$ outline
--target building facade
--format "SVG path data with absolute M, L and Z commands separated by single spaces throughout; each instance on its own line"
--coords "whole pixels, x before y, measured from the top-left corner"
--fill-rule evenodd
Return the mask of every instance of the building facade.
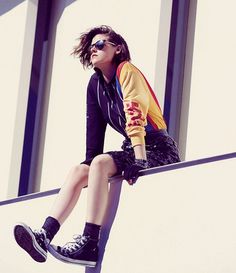
M 0 69 L 1 79 L 0 83 L 1 139 L 1 169 L 0 200 L 38 191 L 52 189 L 60 186 L 69 168 L 83 160 L 85 151 L 85 120 L 86 86 L 92 71 L 84 71 L 78 60 L 70 55 L 79 35 L 93 26 L 106 24 L 111 26 L 126 38 L 131 52 L 132 62 L 140 68 L 149 80 L 157 95 L 163 109 L 170 133 L 178 142 L 183 160 L 190 160 L 236 151 L 236 126 L 234 120 L 236 113 L 235 103 L 236 95 L 236 84 L 234 79 L 236 59 L 236 31 L 235 27 L 236 19 L 234 12 L 236 5 L 234 0 L 221 1 L 207 0 L 153 0 L 143 1 L 73 0 L 18 0 L 6 1 L 0 2 L 0 31 L 1 35 L 0 54 Z M 119 150 L 122 137 L 108 129 L 105 146 L 106 150 L 115 147 Z

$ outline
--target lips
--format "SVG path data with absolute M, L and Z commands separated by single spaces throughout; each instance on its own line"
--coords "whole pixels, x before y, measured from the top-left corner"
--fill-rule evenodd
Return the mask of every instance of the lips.
M 93 54 L 92 53 L 91 58 L 96 57 L 97 57 L 97 54 Z

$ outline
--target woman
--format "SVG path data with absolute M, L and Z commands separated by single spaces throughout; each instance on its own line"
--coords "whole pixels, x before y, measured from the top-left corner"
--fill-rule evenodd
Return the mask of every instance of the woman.
M 78 57 L 85 68 L 93 67 L 95 71 L 89 82 L 87 90 L 87 125 L 86 158 L 82 163 L 71 170 L 64 185 L 61 189 L 50 213 L 40 230 L 33 231 L 23 223 L 17 224 L 14 229 L 15 240 L 24 250 L 28 252 L 35 261 L 40 262 L 46 261 L 48 249 L 57 258 L 63 261 L 90 266 L 95 266 L 98 259 L 98 247 L 100 231 L 107 205 L 108 197 L 108 178 L 118 174 L 123 174 L 124 178 L 131 185 L 136 182 L 140 170 L 152 167 L 173 163 L 180 161 L 176 144 L 166 131 L 166 126 L 157 100 L 151 88 L 143 75 L 130 61 L 130 54 L 127 44 L 123 38 L 108 26 L 100 26 L 92 29 L 80 36 L 79 45 L 73 51 L 74 55 Z M 50 245 L 50 243 L 76 204 L 82 189 L 87 185 L 88 197 L 87 216 L 83 234 L 71 242 L 62 247 Z M 107 124 L 111 125 L 114 129 L 123 135 L 125 139 L 122 146 L 122 151 L 114 151 L 103 153 L 104 138 Z

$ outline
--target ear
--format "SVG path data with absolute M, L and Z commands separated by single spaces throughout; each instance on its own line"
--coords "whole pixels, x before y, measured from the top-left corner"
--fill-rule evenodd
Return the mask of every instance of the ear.
M 121 53 L 121 49 L 122 49 L 121 45 L 118 45 L 116 50 L 115 54 L 117 54 L 117 55 Z

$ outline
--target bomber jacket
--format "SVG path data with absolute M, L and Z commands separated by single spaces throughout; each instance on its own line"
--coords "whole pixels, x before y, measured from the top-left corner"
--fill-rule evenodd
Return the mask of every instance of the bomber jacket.
M 133 146 L 140 144 L 145 144 L 145 136 L 152 132 L 167 128 L 157 99 L 147 80 L 146 79 L 139 69 L 129 62 L 126 61 L 121 63 L 118 67 L 115 75 L 111 82 L 107 83 L 104 80 L 102 75 L 98 71 L 91 76 L 87 89 L 87 115 L 86 138 L 86 160 L 82 163 L 91 163 L 92 159 L 97 155 L 103 153 L 103 150 L 105 134 L 107 123 L 127 139 L 130 139 Z

